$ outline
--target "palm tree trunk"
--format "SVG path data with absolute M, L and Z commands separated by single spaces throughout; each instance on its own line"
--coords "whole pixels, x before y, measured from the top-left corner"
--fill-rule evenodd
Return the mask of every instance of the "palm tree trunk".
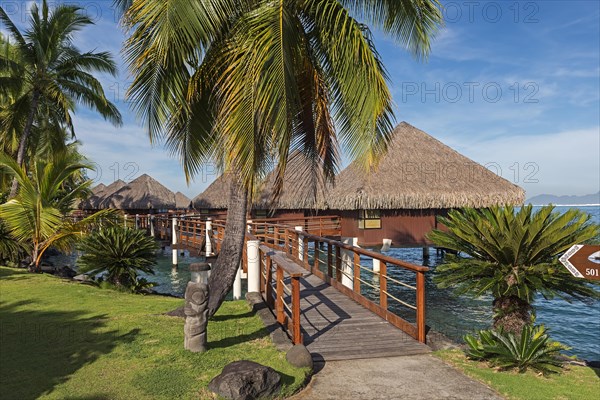
M 515 296 L 502 296 L 493 300 L 494 321 L 493 325 L 495 329 L 502 329 L 507 332 L 510 332 L 514 334 L 520 334 L 524 326 L 531 323 L 531 312 L 532 308 L 529 303 Z
M 219 255 L 209 278 L 209 289 L 210 295 L 208 303 L 209 316 L 213 316 L 223 302 L 225 298 L 232 288 L 238 268 L 239 268 L 242 255 L 246 228 L 247 192 L 235 174 L 230 174 L 231 180 L 231 184 L 224 238 Z
M 40 92 L 34 89 L 32 97 L 31 106 L 27 121 L 20 138 L 19 146 L 17 154 L 17 163 L 21 166 L 23 165 L 28 140 L 33 124 L 37 110 L 40 96 Z M 9 199 L 15 197 L 18 189 L 18 182 L 15 176 L 13 179 L 10 195 L 9 193 Z
M 29 273 L 30 272 L 40 272 L 39 261 L 39 249 L 38 244 L 34 244 L 33 247 L 31 257 L 31 262 L 28 268 Z

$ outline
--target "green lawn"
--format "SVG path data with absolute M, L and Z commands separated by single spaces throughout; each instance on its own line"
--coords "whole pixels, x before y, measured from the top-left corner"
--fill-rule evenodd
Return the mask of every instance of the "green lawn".
M 510 371 L 499 372 L 490 368 L 484 363 L 468 360 L 463 353 L 457 350 L 444 350 L 435 352 L 434 354 L 470 376 L 488 385 L 508 399 L 538 400 L 583 400 L 600 399 L 600 370 L 586 367 L 568 365 L 562 373 L 545 377 L 530 371 L 522 374 Z
M 208 383 L 228 363 L 242 359 L 252 360 L 271 367 L 280 373 L 285 386 L 281 395 L 289 395 L 302 385 L 307 371 L 295 368 L 286 362 L 284 353 L 278 352 L 272 344 L 259 318 L 253 315 L 245 301 L 226 302 L 208 325 L 210 351 L 202 354 L 194 354 L 183 350 L 183 319 L 161 315 L 183 304 L 183 300 L 159 296 L 141 296 L 100 289 L 63 280 L 51 276 L 29 274 L 22 270 L 0 267 L 0 398 L 21 400 L 37 398 L 60 399 L 136 399 L 213 398 L 205 388 Z

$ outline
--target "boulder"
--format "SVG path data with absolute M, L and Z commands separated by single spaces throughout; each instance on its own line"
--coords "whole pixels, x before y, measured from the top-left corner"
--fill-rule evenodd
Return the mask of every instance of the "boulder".
M 278 373 L 271 368 L 251 361 L 243 360 L 226 365 L 221 374 L 212 379 L 208 386 L 208 389 L 220 396 L 227 399 L 238 400 L 250 400 L 273 396 L 277 394 L 281 385 L 281 379 Z
M 286 359 L 289 363 L 298 368 L 303 368 L 307 367 L 311 369 L 313 368 L 313 362 L 312 357 L 310 353 L 304 345 L 300 344 L 295 344 L 286 354 Z
M 78 273 L 71 268 L 67 266 L 63 266 L 65 267 L 59 268 L 56 270 L 55 275 L 60 277 L 67 278 L 72 278 L 76 276 L 77 274 Z

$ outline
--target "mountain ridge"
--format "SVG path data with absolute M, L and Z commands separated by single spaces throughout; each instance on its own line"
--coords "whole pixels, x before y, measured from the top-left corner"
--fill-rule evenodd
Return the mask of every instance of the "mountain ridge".
M 596 205 L 600 204 L 600 191 L 597 193 L 578 196 L 576 195 L 563 195 L 561 196 L 549 194 L 541 194 L 530 198 L 526 200 L 526 202 L 535 205 L 544 205 L 548 204 L 563 205 Z

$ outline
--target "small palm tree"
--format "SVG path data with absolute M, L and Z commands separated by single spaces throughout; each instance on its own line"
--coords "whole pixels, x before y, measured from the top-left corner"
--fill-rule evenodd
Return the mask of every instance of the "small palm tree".
M 80 174 L 82 169 L 92 169 L 89 164 L 73 160 L 73 155 L 64 154 L 49 161 L 39 160 L 34 162 L 30 174 L 13 159 L 5 154 L 0 154 L 0 172 L 6 172 L 15 177 L 19 184 L 19 189 L 15 197 L 0 206 L 0 217 L 6 225 L 15 239 L 29 248 L 32 261 L 29 269 L 33 272 L 39 272 L 42 255 L 51 246 L 64 251 L 72 250 L 77 241 L 96 224 L 104 220 L 109 221 L 116 218 L 116 210 L 103 210 L 91 216 L 78 220 L 71 219 L 65 210 L 72 210 L 74 203 L 89 190 L 90 180 L 81 181 L 70 187 L 63 185 L 74 175 Z
M 85 238 L 78 247 L 84 253 L 79 259 L 80 271 L 95 275 L 102 272 L 107 272 L 107 280 L 111 283 L 121 287 L 133 288 L 138 280 L 138 272 L 153 273 L 153 267 L 156 263 L 158 245 L 154 239 L 146 235 L 144 231 L 116 226 L 98 230 Z
M 0 87 L 2 92 L 11 92 L 14 101 L 6 107 L 9 111 L 8 116 L 20 116 L 20 119 L 7 118 L 3 121 L 4 129 L 17 129 L 19 133 L 18 146 L 16 156 L 17 164 L 23 165 L 32 130 L 37 119 L 43 120 L 39 115 L 41 110 L 52 110 L 51 117 L 74 132 L 71 117 L 77 103 L 94 109 L 106 119 L 116 124 L 121 124 L 121 115 L 115 106 L 107 99 L 100 83 L 92 74 L 98 72 L 116 75 L 116 65 L 108 52 L 82 52 L 73 45 L 73 34 L 85 27 L 94 23 L 77 6 L 58 5 L 51 13 L 46 0 L 42 1 L 41 11 L 35 3 L 31 8 L 29 28 L 22 34 L 1 6 L 0 9 L 0 20 L 7 30 L 13 46 L 13 51 L 10 57 L 0 54 Z M 18 181 L 14 180 L 10 198 L 15 195 Z
M 599 293 L 591 287 L 588 281 L 575 278 L 558 262 L 557 257 L 574 244 L 583 243 L 598 236 L 599 226 L 591 222 L 589 215 L 575 209 L 563 213 L 553 212 L 555 206 L 546 206 L 535 212 L 530 204 L 517 211 L 512 207 L 495 207 L 480 210 L 472 209 L 452 210 L 446 218 L 439 218 L 440 222 L 447 227 L 447 231 L 435 230 L 429 234 L 429 239 L 438 246 L 459 252 L 457 256 L 448 256 L 448 262 L 437 267 L 434 279 L 441 288 L 453 288 L 456 293 L 478 296 L 488 294 L 493 296 L 494 328 L 518 334 L 522 331 L 523 326 L 531 322 L 532 304 L 536 294 L 541 293 L 546 299 L 559 296 L 569 300 L 573 298 L 582 300 L 588 297 L 599 298 Z

